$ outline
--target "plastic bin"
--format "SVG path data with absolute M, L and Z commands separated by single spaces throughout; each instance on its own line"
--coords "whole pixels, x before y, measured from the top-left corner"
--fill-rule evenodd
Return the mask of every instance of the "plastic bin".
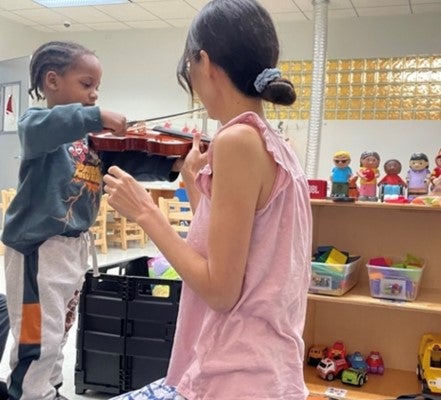
M 309 291 L 310 293 L 336 296 L 340 296 L 348 291 L 358 282 L 359 274 L 360 256 L 350 256 L 347 264 L 334 264 L 318 262 L 312 262 L 312 273 Z
M 414 267 L 400 268 L 385 266 L 378 266 L 366 264 L 369 278 L 371 296 L 375 298 L 379 298 L 406 301 L 412 301 L 416 299 L 419 289 L 422 275 L 425 268 L 425 264 L 421 267 Z M 393 261 L 399 259 L 392 257 Z
M 136 259 L 99 268 L 102 274 L 98 277 L 94 277 L 91 271 L 87 273 L 80 298 L 77 334 L 77 355 L 75 369 L 75 393 L 81 394 L 88 390 L 117 394 L 137 389 L 166 375 L 172 348 L 182 282 L 177 280 L 159 279 L 148 277 L 147 257 L 141 257 Z M 159 297 L 151 295 L 154 285 L 168 286 L 169 297 Z M 116 274 L 106 272 L 116 269 Z

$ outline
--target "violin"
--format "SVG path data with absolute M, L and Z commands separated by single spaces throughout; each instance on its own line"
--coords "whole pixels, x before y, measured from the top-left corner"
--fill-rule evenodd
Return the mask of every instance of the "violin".
M 116 152 L 131 151 L 139 151 L 157 155 L 175 157 L 185 157 L 192 147 L 193 135 L 175 129 L 157 126 L 151 129 L 146 127 L 145 122 L 181 115 L 202 110 L 201 108 L 180 113 L 174 114 L 160 118 L 155 118 L 139 121 L 133 121 L 128 123 L 128 128 L 124 136 L 117 136 L 110 132 L 90 133 L 88 137 L 90 147 L 96 151 L 112 151 Z M 205 151 L 211 139 L 207 137 L 203 137 L 201 141 L 201 151 Z
M 89 134 L 89 146 L 96 151 L 114 151 L 118 152 L 129 151 L 139 151 L 157 155 L 175 157 L 185 157 L 192 147 L 193 135 L 178 130 L 156 126 L 150 129 L 144 127 L 138 128 L 133 126 L 127 129 L 125 136 L 117 136 L 110 132 L 93 133 Z M 201 141 L 201 151 L 205 151 L 208 148 L 209 138 L 205 137 Z

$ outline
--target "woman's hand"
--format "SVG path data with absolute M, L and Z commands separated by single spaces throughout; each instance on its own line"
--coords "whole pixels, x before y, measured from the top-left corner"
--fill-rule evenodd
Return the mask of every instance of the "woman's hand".
M 207 162 L 207 152 L 202 153 L 201 148 L 201 132 L 195 132 L 193 139 L 192 147 L 190 151 L 185 158 L 181 171 L 184 181 L 189 183 L 193 182 L 195 177 L 198 172 Z
M 103 180 L 105 184 L 104 191 L 109 194 L 108 201 L 110 205 L 127 218 L 132 221 L 136 221 L 142 216 L 149 212 L 152 208 L 156 206 L 153 200 L 146 190 L 130 175 L 118 167 L 116 166 L 112 166 L 108 169 L 108 173 L 104 176 Z

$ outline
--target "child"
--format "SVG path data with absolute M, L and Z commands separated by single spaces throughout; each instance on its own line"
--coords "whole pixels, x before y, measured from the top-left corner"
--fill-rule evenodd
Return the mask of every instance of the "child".
M 200 153 L 197 140 L 185 161 L 182 172 L 194 215 L 186 241 L 182 239 L 169 224 L 149 195 L 131 176 L 117 167 L 111 167 L 104 180 L 110 204 L 123 214 L 139 223 L 182 278 L 183 287 L 172 355 L 166 378 L 116 399 L 240 399 L 303 400 L 308 395 L 303 376 L 304 343 L 302 339 L 310 275 L 311 243 L 311 214 L 307 181 L 295 155 L 281 135 L 265 120 L 262 100 L 287 105 L 295 101 L 294 85 L 282 78 L 277 68 L 279 45 L 273 23 L 267 11 L 254 0 L 212 0 L 204 7 L 192 23 L 178 70 L 179 81 L 192 93 L 196 92 L 211 117 L 223 124 L 211 143 L 206 156 Z
M 118 113 L 102 110 L 95 105 L 102 72 L 100 64 L 94 53 L 78 44 L 70 42 L 49 42 L 37 49 L 32 58 L 30 69 L 31 86 L 29 93 L 47 101 L 47 108 L 30 107 L 19 120 L 19 135 L 22 147 L 22 156 L 17 194 L 7 210 L 2 240 L 6 246 L 5 255 L 6 285 L 12 335 L 14 339 L 10 362 L 9 395 L 10 400 L 43 400 L 64 399 L 57 391 L 62 383 L 62 349 L 67 337 L 67 331 L 72 322 L 70 308 L 76 304 L 74 296 L 81 288 L 85 273 L 88 268 L 88 230 L 96 218 L 102 190 L 102 162 L 96 153 L 88 148 L 86 138 L 88 132 L 98 132 L 106 128 L 118 135 L 124 134 L 126 127 L 125 117 Z M 174 162 L 163 157 L 152 157 L 134 152 L 133 154 L 115 154 L 115 159 L 125 167 L 124 157 L 137 162 L 135 174 L 145 180 L 176 178 L 178 173 L 170 173 Z M 107 164 L 112 162 L 112 154 L 103 154 Z

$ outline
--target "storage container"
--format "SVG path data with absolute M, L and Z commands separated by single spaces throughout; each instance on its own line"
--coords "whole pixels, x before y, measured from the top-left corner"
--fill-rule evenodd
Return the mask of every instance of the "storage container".
M 418 293 L 423 272 L 425 268 L 424 262 L 421 267 L 413 266 L 409 266 L 405 268 L 399 268 L 387 266 L 377 266 L 368 264 L 366 265 L 369 277 L 370 289 L 371 296 L 375 298 L 380 298 L 405 301 L 412 301 L 416 299 Z M 394 260 L 398 260 L 397 258 L 393 258 Z
M 77 337 L 77 356 L 75 368 L 75 393 L 81 394 L 88 390 L 117 394 L 137 389 L 166 375 L 172 348 L 182 281 L 148 277 L 148 257 L 142 257 L 133 260 L 101 267 L 99 277 L 94 277 L 91 271 L 86 274 L 86 278 L 80 297 Z M 155 285 L 168 286 L 168 297 L 153 296 L 152 290 Z
M 309 291 L 310 293 L 340 296 L 348 291 L 358 282 L 360 266 L 360 256 L 350 256 L 346 264 L 334 264 L 319 262 L 312 262 L 312 273 Z

